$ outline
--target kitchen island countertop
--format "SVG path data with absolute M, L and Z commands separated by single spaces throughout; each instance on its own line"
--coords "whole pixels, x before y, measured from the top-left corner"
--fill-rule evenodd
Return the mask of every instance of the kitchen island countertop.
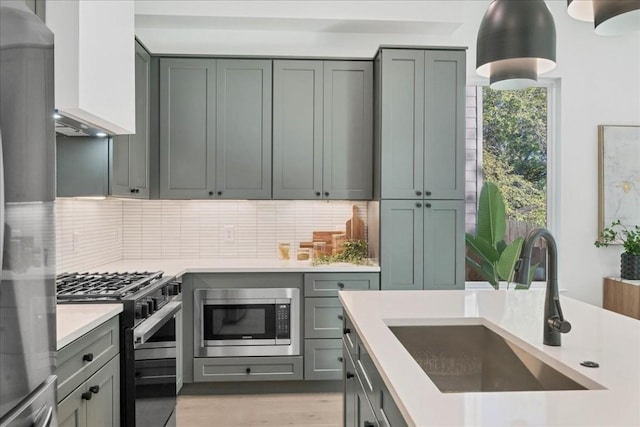
M 122 312 L 122 304 L 59 304 L 56 306 L 57 334 L 57 351 L 69 344 L 108 320 Z
M 560 348 L 542 345 L 544 291 L 513 291 L 340 291 L 340 299 L 357 332 L 406 421 L 413 426 L 624 426 L 640 426 L 640 322 L 618 314 L 565 297 L 560 298 L 565 317 L 574 327 L 568 334 L 563 334 Z M 394 336 L 388 326 L 417 325 L 444 325 L 449 324 L 481 324 L 516 344 L 543 361 L 591 390 L 561 391 L 442 393 Z M 596 369 L 583 367 L 579 363 L 587 360 L 598 362 L 600 367 Z
M 261 273 L 316 272 L 320 273 L 339 272 L 379 272 L 380 268 L 377 264 L 365 265 L 359 265 L 344 263 L 325 264 L 313 266 L 310 261 L 282 261 L 270 259 L 237 259 L 133 259 L 117 261 L 90 270 L 95 271 L 121 272 L 126 271 L 153 271 L 162 270 L 165 274 L 178 277 L 188 273 Z

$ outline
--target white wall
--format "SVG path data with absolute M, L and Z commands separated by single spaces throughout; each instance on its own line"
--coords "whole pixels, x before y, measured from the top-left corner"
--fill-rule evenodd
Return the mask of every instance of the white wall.
M 205 2 L 148 1 L 136 2 L 136 33 L 153 53 L 173 53 L 371 57 L 380 44 L 468 46 L 468 83 L 482 82 L 475 73 L 475 40 L 480 21 L 490 1 L 374 1 L 368 2 L 336 1 L 272 2 L 265 1 Z M 597 236 L 597 125 L 602 124 L 640 124 L 640 38 L 638 34 L 607 38 L 596 36 L 589 24 L 573 20 L 566 14 L 566 0 L 547 1 L 555 19 L 557 31 L 557 68 L 545 77 L 555 81 L 559 90 L 558 131 L 552 167 L 556 167 L 552 179 L 555 217 L 549 220 L 559 245 L 561 286 L 568 290 L 568 295 L 593 304 L 602 305 L 602 276 L 619 274 L 619 248 L 597 249 L 592 245 Z M 178 19 L 171 18 L 172 14 L 181 15 Z M 189 24 L 190 30 L 179 29 Z

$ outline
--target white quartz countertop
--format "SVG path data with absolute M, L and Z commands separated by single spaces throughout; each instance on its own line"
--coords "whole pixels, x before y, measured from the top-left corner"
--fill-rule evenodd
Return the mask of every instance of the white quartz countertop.
M 377 265 L 357 265 L 345 263 L 338 263 L 314 266 L 308 261 L 283 261 L 267 259 L 137 259 L 123 260 L 100 266 L 90 271 L 110 272 L 141 271 L 139 270 L 153 271 L 162 270 L 168 275 L 180 276 L 187 273 L 246 273 L 255 272 L 259 273 L 270 272 L 379 272 L 381 268 Z
M 58 304 L 56 308 L 57 326 L 57 350 L 59 350 L 103 323 L 122 312 L 122 304 Z
M 544 346 L 542 342 L 544 291 L 482 291 L 341 291 L 340 299 L 394 399 L 410 426 L 640 426 L 640 321 L 561 296 L 562 311 L 574 329 L 563 335 L 561 347 Z M 512 392 L 442 393 L 394 336 L 388 325 L 482 324 L 584 386 L 597 390 Z M 586 360 L 595 361 L 601 366 L 597 369 L 582 367 L 579 363 Z

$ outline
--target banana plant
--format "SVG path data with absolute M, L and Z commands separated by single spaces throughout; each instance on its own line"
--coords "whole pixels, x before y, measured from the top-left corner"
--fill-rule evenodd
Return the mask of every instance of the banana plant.
M 479 200 L 476 235 L 466 233 L 466 246 L 476 259 L 466 255 L 466 263 L 477 272 L 497 290 L 501 279 L 511 284 L 515 275 L 516 265 L 519 258 L 524 239 L 520 236 L 508 244 L 504 240 L 506 225 L 505 206 L 503 197 L 497 186 L 491 182 L 485 182 L 482 188 Z M 517 285 L 516 289 L 528 288 L 530 284 L 533 274 L 530 275 L 529 283 Z

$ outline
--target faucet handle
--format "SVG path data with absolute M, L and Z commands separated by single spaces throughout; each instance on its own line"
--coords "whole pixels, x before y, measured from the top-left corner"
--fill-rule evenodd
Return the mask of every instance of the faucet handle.
M 562 310 L 560 304 L 559 297 L 554 297 L 553 299 L 558 315 L 560 321 L 565 321 Z
M 570 323 L 564 319 L 564 318 L 558 297 L 554 297 L 553 299 L 557 310 L 558 316 L 554 316 L 547 320 L 548 323 L 551 328 L 562 333 L 568 333 L 572 327 Z

